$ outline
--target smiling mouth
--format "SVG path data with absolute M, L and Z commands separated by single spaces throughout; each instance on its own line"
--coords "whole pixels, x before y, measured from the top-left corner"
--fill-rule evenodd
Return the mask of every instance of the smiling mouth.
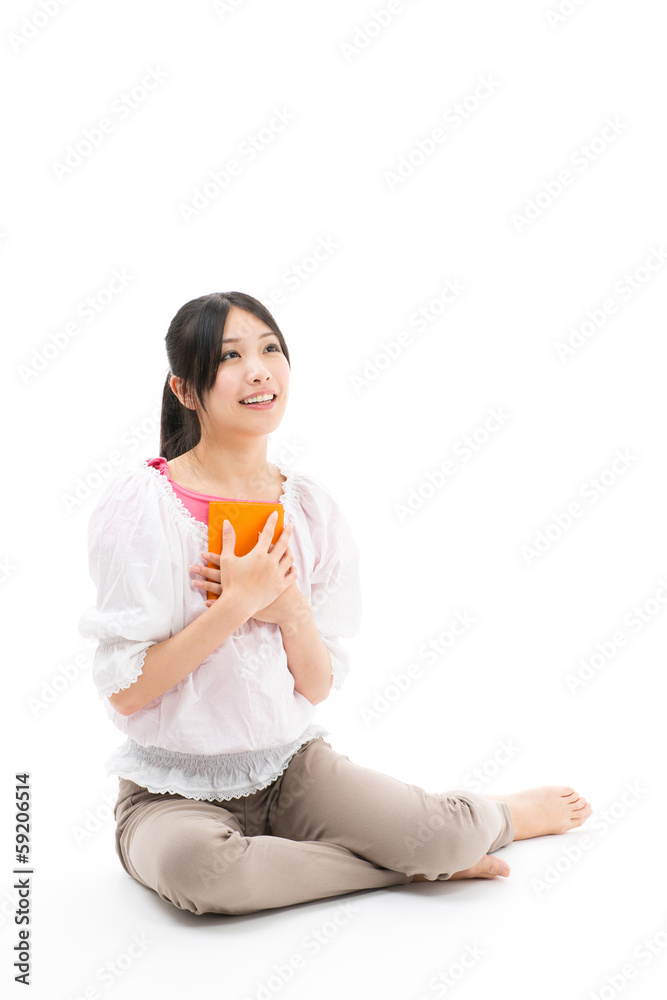
M 258 396 L 270 396 L 271 398 L 267 399 L 251 397 L 247 400 L 243 400 L 239 401 L 242 405 L 267 405 L 272 402 L 277 398 L 277 394 L 258 394 Z

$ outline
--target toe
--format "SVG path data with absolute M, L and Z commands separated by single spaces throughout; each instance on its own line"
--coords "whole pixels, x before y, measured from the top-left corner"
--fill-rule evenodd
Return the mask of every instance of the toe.
M 498 876 L 508 876 L 510 870 L 508 865 L 504 860 L 492 855 L 488 857 L 488 871 L 485 876 L 491 878 Z
M 586 802 L 585 806 L 572 813 L 571 824 L 573 826 L 580 826 L 589 818 L 592 813 L 592 808 L 590 804 Z

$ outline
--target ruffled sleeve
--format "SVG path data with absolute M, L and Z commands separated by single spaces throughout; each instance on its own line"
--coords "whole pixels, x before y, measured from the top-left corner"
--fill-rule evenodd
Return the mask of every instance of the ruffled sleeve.
M 91 516 L 88 526 L 89 570 L 97 591 L 96 605 L 86 607 L 78 623 L 79 634 L 98 641 L 91 673 L 101 699 L 130 686 L 141 675 L 147 648 L 170 636 L 174 601 L 174 570 L 160 510 L 158 492 L 144 470 L 133 470 L 119 474 L 106 488 Z
M 358 633 L 361 625 L 362 608 L 359 572 L 359 550 L 350 527 L 338 504 L 323 484 L 311 476 L 303 477 L 310 488 L 312 502 L 305 505 L 310 528 L 314 554 L 314 565 L 311 577 L 311 592 L 310 601 L 313 611 L 313 617 L 321 637 L 331 656 L 333 680 L 332 689 L 339 690 L 350 671 L 350 654 L 339 639 L 353 637 Z

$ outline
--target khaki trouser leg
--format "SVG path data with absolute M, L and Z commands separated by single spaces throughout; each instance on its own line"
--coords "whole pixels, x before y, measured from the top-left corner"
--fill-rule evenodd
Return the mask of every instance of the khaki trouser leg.
M 172 794 L 155 794 L 121 777 L 116 813 L 116 849 L 126 872 L 167 901 L 193 912 L 246 913 L 407 882 L 418 872 L 433 880 L 444 880 L 513 840 L 513 830 L 509 806 L 467 791 L 434 793 L 355 763 L 336 751 L 320 737 L 300 747 L 281 776 L 268 787 L 251 795 L 223 802 L 199 801 Z

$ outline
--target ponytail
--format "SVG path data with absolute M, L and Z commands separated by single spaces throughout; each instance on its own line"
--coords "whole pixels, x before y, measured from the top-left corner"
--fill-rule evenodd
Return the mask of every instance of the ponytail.
M 169 461 L 191 450 L 199 442 L 201 435 L 201 427 L 199 419 L 195 411 L 182 405 L 170 386 L 171 372 L 166 377 L 163 393 L 162 402 L 160 442 L 160 455 Z

